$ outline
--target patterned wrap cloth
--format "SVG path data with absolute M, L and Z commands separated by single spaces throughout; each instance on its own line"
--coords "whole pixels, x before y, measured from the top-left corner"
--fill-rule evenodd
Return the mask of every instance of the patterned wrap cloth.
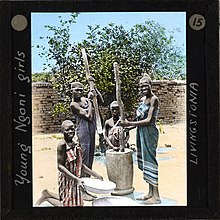
M 142 126 L 138 126 L 137 129 L 136 141 L 137 145 L 137 154 L 138 168 L 142 170 L 143 172 L 143 176 L 144 180 L 152 185 L 157 187 L 158 185 L 158 164 L 156 158 L 156 150 L 158 143 L 159 134 L 158 130 L 156 126 L 156 120 L 159 110 L 159 108 L 155 108 L 153 114 L 151 121 L 149 125 Z M 142 120 L 147 118 L 150 107 L 150 104 L 146 104 L 145 102 L 141 102 L 138 107 L 136 113 L 137 117 L 137 121 Z
M 58 180 L 59 188 L 59 192 L 60 200 L 63 206 L 66 207 L 79 206 L 83 206 L 83 202 L 81 190 L 74 180 L 67 177 L 64 173 L 60 172 L 59 173 Z M 69 147 L 66 143 L 66 155 L 65 168 L 66 168 L 74 175 L 78 177 L 82 176 L 81 175 L 82 161 L 82 155 L 81 148 L 75 144 L 73 145 L 75 146 Z
M 96 125 L 95 118 L 94 116 L 93 121 L 88 121 L 77 115 L 75 115 L 77 127 L 76 132 L 77 137 L 80 145 L 82 149 L 83 161 L 84 164 L 91 169 L 92 169 L 93 159 L 94 159 L 95 143 L 95 133 Z M 88 112 L 88 103 L 87 103 L 84 108 L 85 111 Z

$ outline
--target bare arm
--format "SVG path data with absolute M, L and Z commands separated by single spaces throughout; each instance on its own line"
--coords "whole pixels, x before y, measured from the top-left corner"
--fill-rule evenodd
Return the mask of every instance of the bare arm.
M 89 99 L 88 101 L 88 112 L 87 112 L 81 107 L 80 106 L 77 102 L 71 102 L 70 107 L 71 110 L 73 114 L 76 114 L 85 119 L 89 121 L 92 121 L 93 119 L 92 104 L 92 103 Z
M 106 141 L 110 148 L 114 148 L 114 146 L 111 142 L 108 137 L 110 128 L 109 121 L 110 120 L 107 120 L 104 125 L 103 131 L 104 137 Z
M 94 171 L 89 168 L 84 164 L 82 166 L 82 171 L 92 176 L 101 180 L 103 180 L 103 177 L 102 176 L 98 174 Z
M 149 125 L 150 122 L 152 118 L 154 109 L 157 107 L 158 107 L 158 98 L 155 96 L 153 96 L 150 101 L 150 107 L 147 118 L 139 121 L 125 121 L 127 122 L 123 123 L 123 126 L 140 126 Z

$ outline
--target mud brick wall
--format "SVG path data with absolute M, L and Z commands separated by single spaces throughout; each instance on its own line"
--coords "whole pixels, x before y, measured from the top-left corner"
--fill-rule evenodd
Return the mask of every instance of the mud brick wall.
M 61 100 L 57 93 L 52 88 L 51 84 L 42 82 L 32 83 L 32 120 L 33 132 L 34 134 L 41 133 L 54 133 L 60 131 L 60 126 L 62 122 L 65 118 L 63 115 L 59 116 L 53 117 L 51 113 L 53 109 L 53 106 Z M 177 123 L 182 122 L 186 120 L 186 81 L 174 81 L 162 80 L 160 81 L 153 81 L 152 89 L 154 93 L 158 96 L 160 103 L 160 113 L 158 118 L 162 120 L 162 123 L 166 124 L 173 123 Z
M 39 133 L 52 133 L 59 132 L 60 130 L 60 126 L 63 120 L 65 119 L 64 116 L 59 116 L 53 117 L 52 114 L 53 106 L 61 100 L 61 99 L 58 95 L 52 88 L 51 84 L 49 83 L 42 82 L 38 82 L 36 83 L 32 83 L 32 122 L 33 132 L 34 134 Z
M 158 116 L 158 118 L 162 120 L 162 123 L 168 124 L 172 123 L 176 123 L 183 122 L 186 120 L 186 81 L 180 80 L 175 80 L 171 81 L 167 80 L 156 80 L 158 81 L 153 81 L 152 85 L 152 89 L 154 93 L 158 96 L 160 104 L 160 112 Z

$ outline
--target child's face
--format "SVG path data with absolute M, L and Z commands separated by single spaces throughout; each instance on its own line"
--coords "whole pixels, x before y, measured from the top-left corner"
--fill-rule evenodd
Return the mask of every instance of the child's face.
M 139 83 L 139 90 L 142 95 L 147 95 L 151 93 L 151 86 L 149 82 L 147 81 L 143 81 Z
M 83 95 L 83 87 L 80 85 L 75 85 L 75 86 L 71 88 L 72 94 L 74 98 L 81 98 Z
M 118 117 L 120 114 L 119 106 L 112 106 L 111 108 L 111 112 L 113 117 Z
M 73 136 L 74 138 L 75 132 L 75 128 L 73 124 L 67 124 L 63 126 L 63 129 L 64 139 L 68 140 L 72 140 Z

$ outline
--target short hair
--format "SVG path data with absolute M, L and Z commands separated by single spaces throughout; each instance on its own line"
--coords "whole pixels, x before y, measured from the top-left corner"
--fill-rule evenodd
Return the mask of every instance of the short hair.
M 149 82 L 150 85 L 152 85 L 152 81 L 149 75 L 148 74 L 144 74 L 143 76 L 139 81 L 139 83 L 144 81 Z
M 70 125 L 70 124 L 74 126 L 74 123 L 70 120 L 64 120 L 61 125 L 61 129 L 63 129 L 65 125 Z
M 83 88 L 83 87 L 82 83 L 81 83 L 77 81 L 75 82 L 73 82 L 69 85 L 71 85 L 71 88 L 73 88 L 77 86 L 79 86 Z
M 110 109 L 114 106 L 119 106 L 118 102 L 117 101 L 113 101 L 112 103 L 111 101 L 110 108 Z

